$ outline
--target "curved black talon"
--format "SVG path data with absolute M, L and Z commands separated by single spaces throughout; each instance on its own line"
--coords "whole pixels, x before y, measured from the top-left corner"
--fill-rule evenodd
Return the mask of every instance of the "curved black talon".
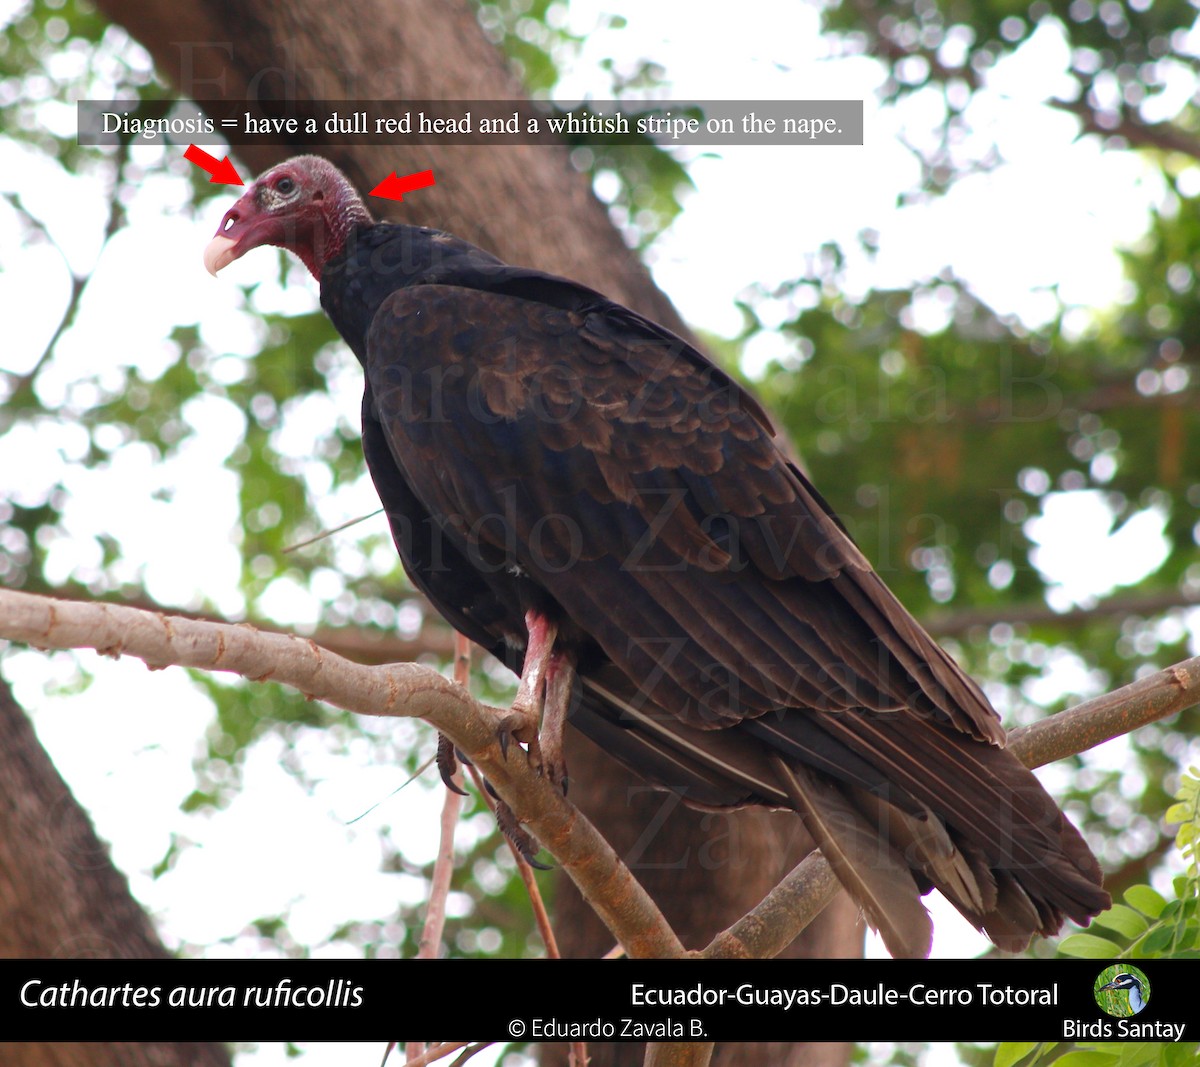
M 497 825 L 513 844 L 521 856 L 531 867 L 541 870 L 552 870 L 551 866 L 539 862 L 535 857 L 540 848 L 536 839 L 521 827 L 510 807 L 504 802 L 497 798 L 496 813 Z
M 507 761 L 509 745 L 515 743 L 518 748 L 522 748 L 522 734 L 528 730 L 530 726 L 529 717 L 518 711 L 511 711 L 499 720 L 496 728 L 497 738 L 501 751 L 502 757 Z M 536 746 L 536 733 L 530 745 L 531 749 Z M 531 755 L 527 751 L 527 759 Z
M 501 752 L 502 757 L 507 761 L 509 745 L 514 739 L 514 716 L 508 715 L 501 720 L 497 728 L 497 738 Z
M 437 746 L 436 761 L 440 776 L 446 788 L 455 793 L 464 797 L 470 795 L 456 783 L 453 778 L 457 768 L 457 751 L 448 737 L 439 733 Z

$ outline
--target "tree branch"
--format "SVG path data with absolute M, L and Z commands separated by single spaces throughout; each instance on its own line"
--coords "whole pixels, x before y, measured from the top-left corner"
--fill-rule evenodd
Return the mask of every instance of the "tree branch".
M 1120 618 L 1131 615 L 1152 616 L 1174 609 L 1200 606 L 1200 594 L 1184 588 L 1150 593 L 1135 593 L 1106 597 L 1090 607 L 1079 607 L 1064 611 L 1056 611 L 1044 602 L 956 610 L 933 613 L 922 617 L 922 624 L 934 636 L 960 636 L 973 629 L 988 627 L 999 623 L 1040 625 L 1045 624 L 1070 628 L 1082 626 L 1102 618 Z
M 1041 625 L 1076 628 L 1104 618 L 1120 618 L 1131 615 L 1155 616 L 1177 608 L 1200 607 L 1200 593 L 1184 588 L 1145 593 L 1116 594 L 1100 600 L 1092 606 L 1056 611 L 1043 601 L 931 612 L 920 617 L 919 622 L 936 637 L 961 637 L 976 629 L 987 628 L 999 623 Z M 408 662 L 427 655 L 448 661 L 455 653 L 454 631 L 439 617 L 418 590 L 405 596 L 429 606 L 420 631 L 413 637 L 355 625 L 318 627 L 307 636 L 320 647 L 362 664 Z M 144 595 L 105 602 L 202 621 L 223 622 L 212 615 L 160 605 Z M 248 623 L 261 631 L 281 633 L 276 623 L 252 618 Z M 90 599 L 79 599 L 84 603 L 98 603 Z M 78 599 L 69 593 L 64 599 Z
M 409 664 L 367 667 L 342 659 L 304 638 L 262 632 L 248 626 L 194 621 L 112 605 L 65 601 L 0 589 L 0 637 L 42 648 L 93 648 L 108 656 L 135 655 L 153 669 L 175 664 L 210 670 L 229 670 L 256 681 L 274 680 L 358 714 L 423 717 L 455 742 L 563 866 L 631 958 L 680 957 L 687 954 L 657 908 L 595 828 L 521 758 L 504 761 L 496 737 L 497 712 L 476 702 L 465 689 L 427 667 Z M 1009 735 L 1010 748 L 1027 766 L 1036 767 L 1074 754 L 1200 703 L 1200 657 L 1195 657 Z M 758 958 L 773 955 L 792 941 L 833 897 L 838 886 L 824 859 L 814 854 L 801 863 L 748 914 L 695 955 L 710 958 Z
M 92 648 L 108 656 L 134 655 L 154 670 L 173 665 L 234 672 L 254 681 L 274 680 L 297 689 L 309 699 L 321 700 L 357 714 L 423 718 L 453 740 L 563 867 L 631 957 L 681 957 L 684 948 L 652 900 L 600 834 L 556 789 L 517 754 L 505 761 L 496 738 L 499 713 L 477 702 L 466 690 L 430 668 L 412 663 L 370 667 L 350 662 L 303 638 L 261 632 L 249 626 L 195 621 L 113 605 L 65 601 L 0 589 L 0 637 L 42 648 Z
M 411 661 L 430 654 L 440 660 L 450 660 L 455 654 L 454 632 L 434 611 L 420 591 L 405 591 L 405 598 L 420 601 L 429 608 L 419 632 L 412 639 L 369 627 L 349 625 L 319 627 L 306 636 L 324 649 L 362 664 L 378 664 Z M 209 614 L 159 604 L 144 593 L 103 601 L 66 591 L 59 599 L 83 603 L 107 603 L 120 607 L 129 607 L 154 614 L 163 613 L 179 618 L 223 624 L 227 621 Z M 259 631 L 285 633 L 273 622 L 251 617 L 244 621 Z
M 720 959 L 751 959 L 772 958 L 778 954 L 805 928 L 814 920 L 841 888 L 830 866 L 819 852 L 813 852 L 794 868 L 752 911 L 715 937 L 699 955 L 705 958 Z
M 1085 701 L 1074 707 L 1033 724 L 1015 729 L 1008 734 L 1008 748 L 1029 767 L 1034 768 L 1074 755 L 1200 703 L 1200 657 L 1193 657 L 1114 691 Z

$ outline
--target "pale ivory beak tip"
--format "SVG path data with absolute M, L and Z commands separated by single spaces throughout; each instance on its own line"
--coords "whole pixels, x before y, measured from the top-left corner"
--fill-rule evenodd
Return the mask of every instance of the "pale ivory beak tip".
M 218 235 L 213 237 L 205 249 L 203 256 L 204 265 L 208 272 L 215 277 L 220 270 L 239 257 L 235 251 L 237 242 L 225 236 Z

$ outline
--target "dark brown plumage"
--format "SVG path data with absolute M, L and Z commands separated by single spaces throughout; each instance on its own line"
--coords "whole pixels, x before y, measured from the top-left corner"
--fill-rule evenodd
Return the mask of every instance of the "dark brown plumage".
M 970 921 L 1008 949 L 1057 930 L 1065 916 L 1083 922 L 1108 904 L 1093 855 L 1031 773 L 1002 748 L 1004 733 L 984 695 L 892 596 L 812 485 L 779 448 L 768 416 L 735 382 L 682 340 L 634 312 L 570 281 L 508 265 L 447 233 L 373 221 L 344 177 L 323 159 L 300 156 L 267 172 L 230 211 L 205 255 L 213 272 L 254 246 L 274 243 L 298 254 L 321 282 L 321 303 L 364 367 L 363 447 L 407 572 L 453 626 L 524 674 L 507 735 L 537 746 L 536 718 L 545 703 L 541 753 L 550 774 L 563 776 L 558 744 L 563 716 L 630 767 L 696 805 L 719 808 L 759 805 L 795 809 L 895 955 L 927 953 L 931 931 L 918 894 L 936 885 Z

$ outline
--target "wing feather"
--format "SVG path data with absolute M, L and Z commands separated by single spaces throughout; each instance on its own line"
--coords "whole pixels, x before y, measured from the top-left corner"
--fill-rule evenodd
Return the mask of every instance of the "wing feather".
M 870 826 L 840 792 L 826 782 L 814 777 L 805 767 L 792 765 L 777 756 L 774 761 L 777 773 L 803 821 L 839 879 L 863 909 L 868 921 L 879 933 L 893 958 L 925 958 L 932 943 L 932 925 L 908 866 Z
M 458 628 L 519 662 L 521 611 L 504 599 L 531 585 L 561 616 L 560 640 L 575 641 L 584 697 L 573 721 L 618 758 L 704 807 L 733 807 L 750 803 L 794 807 L 895 955 L 927 952 L 931 928 L 917 891 L 936 883 L 966 916 L 1006 946 L 1055 926 L 1064 914 L 1081 920 L 1104 904 L 1096 861 L 1033 777 L 998 746 L 1004 735 L 983 693 L 913 619 L 879 579 L 822 497 L 777 446 L 768 416 L 730 378 L 673 334 L 579 286 L 484 258 L 467 268 L 430 270 L 425 283 L 398 289 L 380 303 L 361 352 L 369 381 L 363 422 L 374 420 L 368 457 L 398 536 L 414 539 L 405 561 L 438 555 L 434 536 L 445 538 L 446 575 L 419 578 Z M 428 523 L 433 534 L 400 530 L 399 511 Z

